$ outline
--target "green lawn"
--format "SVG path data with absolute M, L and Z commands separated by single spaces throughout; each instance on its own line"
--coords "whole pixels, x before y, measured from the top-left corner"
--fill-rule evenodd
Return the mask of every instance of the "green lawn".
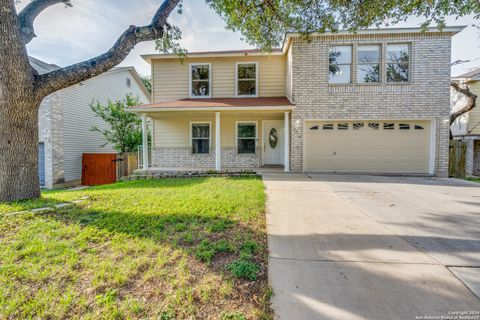
M 480 178 L 476 178 L 470 177 L 472 178 L 467 178 L 467 180 L 475 182 L 479 182 L 480 184 Z
M 261 179 L 253 177 L 233 178 L 205 178 L 132 181 L 74 191 L 45 191 L 41 200 L 0 205 L 0 318 L 76 318 L 97 319 L 101 318 L 210 319 L 262 319 L 271 317 L 268 302 L 270 292 L 267 285 L 267 255 L 264 206 L 265 196 Z M 87 201 L 72 208 L 58 209 L 50 213 L 8 215 L 4 213 L 39 207 L 86 197 Z

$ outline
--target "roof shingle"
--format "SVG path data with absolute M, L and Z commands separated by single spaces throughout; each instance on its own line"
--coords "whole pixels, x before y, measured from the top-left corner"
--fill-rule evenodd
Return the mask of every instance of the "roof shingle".
M 132 107 L 132 109 L 141 109 L 174 108 L 198 108 L 221 107 L 228 109 L 230 107 L 255 107 L 278 106 L 294 106 L 287 97 L 260 97 L 256 98 L 214 98 L 196 99 L 190 98 L 172 101 L 143 105 Z

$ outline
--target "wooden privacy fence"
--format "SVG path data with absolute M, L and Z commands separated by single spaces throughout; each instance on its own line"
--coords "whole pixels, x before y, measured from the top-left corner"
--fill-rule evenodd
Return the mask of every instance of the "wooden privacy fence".
M 138 166 L 137 154 L 135 152 L 131 153 L 116 154 L 114 153 L 104 154 L 83 154 L 82 161 L 82 185 L 97 185 L 113 183 L 123 177 L 132 175 L 134 170 L 136 170 Z
M 458 140 L 451 140 L 449 146 L 449 176 L 457 178 L 464 178 L 465 174 L 466 154 L 467 146 L 466 142 Z

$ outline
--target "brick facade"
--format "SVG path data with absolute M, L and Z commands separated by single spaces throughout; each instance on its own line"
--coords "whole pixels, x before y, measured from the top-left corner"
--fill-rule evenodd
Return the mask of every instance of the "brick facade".
M 411 33 L 402 34 L 350 35 L 329 35 L 312 37 L 310 42 L 300 38 L 293 38 L 292 47 L 292 98 L 296 106 L 291 118 L 291 170 L 298 172 L 303 171 L 304 140 L 304 121 L 311 119 L 343 119 L 347 120 L 362 119 L 394 120 L 399 119 L 418 119 L 433 120 L 435 125 L 435 175 L 444 177 L 448 175 L 448 156 L 450 93 L 449 87 L 450 81 L 451 33 L 429 33 L 425 34 Z M 360 44 L 380 44 L 382 49 L 381 74 L 381 82 L 377 84 L 328 84 L 328 59 L 329 45 L 352 44 L 352 81 L 356 81 L 356 46 Z M 387 83 L 385 72 L 386 43 L 410 43 L 410 81 L 406 83 Z
M 65 182 L 64 171 L 64 154 L 63 127 L 64 123 L 63 118 L 62 93 L 61 91 L 47 96 L 41 103 L 39 111 L 39 142 L 44 143 L 45 161 L 45 188 L 52 188 L 56 185 L 61 184 Z
M 152 167 L 177 168 L 208 168 L 215 169 L 215 149 L 211 148 L 210 153 L 206 154 L 192 154 L 192 147 L 158 147 L 152 149 Z M 237 154 L 237 151 L 235 147 L 222 147 L 221 154 L 221 163 L 222 169 L 238 169 L 257 168 L 261 166 L 261 148 L 257 148 L 257 152 L 254 154 Z

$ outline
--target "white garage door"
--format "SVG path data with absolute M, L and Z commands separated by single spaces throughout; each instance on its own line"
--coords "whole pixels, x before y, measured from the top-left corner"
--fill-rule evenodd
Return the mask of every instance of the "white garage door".
M 304 171 L 309 172 L 354 172 L 377 173 L 429 173 L 430 145 L 430 121 L 363 121 L 306 121 L 305 136 L 305 156 Z

